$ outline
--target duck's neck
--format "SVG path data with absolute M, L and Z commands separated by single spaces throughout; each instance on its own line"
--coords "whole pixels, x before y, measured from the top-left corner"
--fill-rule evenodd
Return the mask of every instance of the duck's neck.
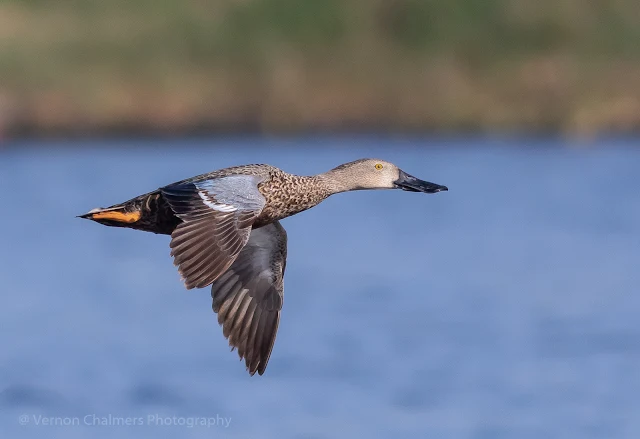
M 318 183 L 324 187 L 327 192 L 327 196 L 338 193 L 360 189 L 361 188 L 355 186 L 341 171 L 333 169 L 327 172 L 310 177 L 309 178 L 315 179 Z

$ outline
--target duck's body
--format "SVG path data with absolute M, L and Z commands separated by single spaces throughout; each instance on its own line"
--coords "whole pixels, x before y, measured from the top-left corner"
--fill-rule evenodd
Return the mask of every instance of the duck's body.
M 102 209 L 96 209 L 82 216 L 110 226 L 131 228 L 161 234 L 170 235 L 182 221 L 171 208 L 162 192 L 176 186 L 198 183 L 234 176 L 251 176 L 256 178 L 258 190 L 265 200 L 264 207 L 252 225 L 252 228 L 257 228 L 308 209 L 315 206 L 332 194 L 331 189 L 320 176 L 301 176 L 290 174 L 270 165 L 262 164 L 253 164 L 227 168 L 180 181 L 114 206 Z
M 108 208 L 95 209 L 81 216 L 109 226 L 124 227 L 172 236 L 171 253 L 188 289 L 212 285 L 213 308 L 231 346 L 236 347 L 241 358 L 245 358 L 247 368 L 251 374 L 264 372 L 275 340 L 283 297 L 283 279 L 286 262 L 286 233 L 279 220 L 313 207 L 332 194 L 352 190 L 394 188 L 431 193 L 447 190 L 446 187 L 416 179 L 389 163 L 373 159 L 363 159 L 340 166 L 326 173 L 313 176 L 297 176 L 265 164 L 231 167 L 183 180 Z

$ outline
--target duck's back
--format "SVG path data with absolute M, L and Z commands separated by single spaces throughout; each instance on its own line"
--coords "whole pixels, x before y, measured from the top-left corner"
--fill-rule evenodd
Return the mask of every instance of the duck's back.
M 122 203 L 105 208 L 95 209 L 83 216 L 108 226 L 130 228 L 160 234 L 170 235 L 182 221 L 173 211 L 163 194 L 163 190 L 168 188 L 222 178 L 235 175 L 254 175 L 260 177 L 265 181 L 271 179 L 276 173 L 285 174 L 280 170 L 267 164 L 254 164 L 227 168 L 200 175 L 176 182 L 153 191 L 136 197 Z
M 182 221 L 175 213 L 167 201 L 163 191 L 181 186 L 241 175 L 257 176 L 257 189 L 265 200 L 264 208 L 253 224 L 253 228 L 257 228 L 308 209 L 316 205 L 331 194 L 318 178 L 290 174 L 270 165 L 262 164 L 254 164 L 227 168 L 185 179 L 131 199 L 123 203 L 102 209 L 97 209 L 84 216 L 108 226 L 125 227 L 160 234 L 170 235 Z M 244 190 L 239 187 L 238 191 Z

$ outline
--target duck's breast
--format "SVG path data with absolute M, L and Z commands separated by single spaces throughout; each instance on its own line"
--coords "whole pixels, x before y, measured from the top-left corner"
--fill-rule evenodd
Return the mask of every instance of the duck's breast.
M 263 182 L 258 186 L 260 191 L 265 198 L 266 202 L 265 206 L 261 214 L 257 219 L 253 227 L 258 227 L 291 216 L 315 206 L 325 199 L 329 194 L 326 189 L 313 177 L 305 177 L 283 173 L 275 175 Z

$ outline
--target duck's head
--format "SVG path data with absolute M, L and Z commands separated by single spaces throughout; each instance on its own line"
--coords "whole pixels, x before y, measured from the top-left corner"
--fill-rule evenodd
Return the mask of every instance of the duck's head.
M 435 193 L 449 190 L 444 186 L 419 179 L 403 171 L 392 163 L 377 159 L 361 159 L 338 166 L 325 174 L 325 175 L 331 178 L 338 186 L 341 191 L 369 189 L 400 189 L 414 192 Z

